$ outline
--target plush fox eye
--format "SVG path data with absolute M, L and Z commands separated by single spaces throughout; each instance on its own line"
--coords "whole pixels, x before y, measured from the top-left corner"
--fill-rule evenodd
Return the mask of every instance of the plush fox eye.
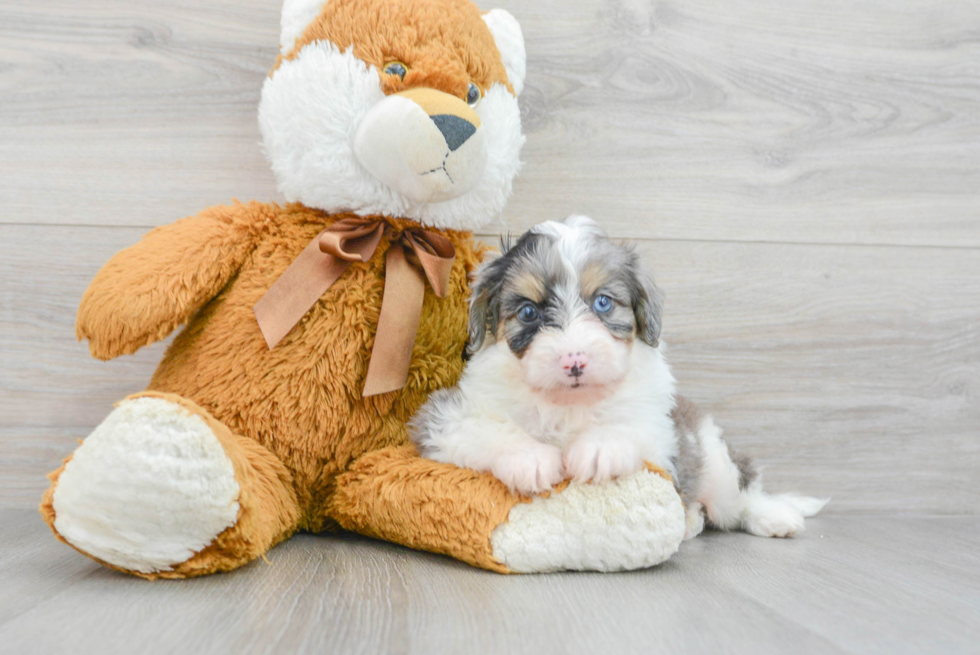
M 528 303 L 521 307 L 518 313 L 518 317 L 521 322 L 527 324 L 532 323 L 537 320 L 539 314 L 537 308 L 532 304 Z
M 403 63 L 395 61 L 387 64 L 384 69 L 385 74 L 396 75 L 403 79 L 407 72 L 407 67 Z
M 467 104 L 474 108 L 478 104 L 482 96 L 480 89 L 474 83 L 470 83 L 468 87 L 467 96 Z
M 611 299 L 605 295 L 599 295 L 594 299 L 593 306 L 593 310 L 600 314 L 608 313 L 612 308 L 613 304 Z

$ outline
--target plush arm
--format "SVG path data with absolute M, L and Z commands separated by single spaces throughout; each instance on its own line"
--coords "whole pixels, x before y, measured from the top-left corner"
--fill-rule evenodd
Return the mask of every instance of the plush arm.
M 105 360 L 131 353 L 166 336 L 220 292 L 241 266 L 254 241 L 250 217 L 258 203 L 248 205 L 214 206 L 199 214 L 153 230 L 134 245 L 116 254 L 97 274 L 83 296 L 77 316 L 76 331 L 79 340 L 88 339 L 92 356 Z

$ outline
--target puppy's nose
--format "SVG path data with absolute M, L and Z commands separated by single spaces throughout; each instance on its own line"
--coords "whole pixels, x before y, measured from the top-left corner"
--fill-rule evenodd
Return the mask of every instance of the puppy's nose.
M 583 352 L 570 352 L 560 356 L 559 361 L 560 366 L 564 369 L 567 375 L 577 378 L 582 376 L 588 363 L 588 356 Z
M 455 151 L 467 141 L 476 131 L 476 127 L 470 122 L 463 118 L 449 114 L 442 114 L 431 116 L 431 118 L 445 138 L 447 144 L 451 151 Z

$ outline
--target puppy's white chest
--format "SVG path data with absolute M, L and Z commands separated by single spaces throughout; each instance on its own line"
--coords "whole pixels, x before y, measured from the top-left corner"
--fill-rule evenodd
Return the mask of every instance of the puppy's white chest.
M 585 434 L 594 431 L 599 424 L 598 417 L 588 408 L 574 407 L 535 409 L 527 413 L 524 418 L 522 427 L 536 440 L 555 446 L 563 450 L 570 444 Z

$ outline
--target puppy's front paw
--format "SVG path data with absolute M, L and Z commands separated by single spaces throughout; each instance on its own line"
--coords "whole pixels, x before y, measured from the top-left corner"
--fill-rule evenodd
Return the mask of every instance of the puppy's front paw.
M 547 491 L 564 479 L 561 453 L 558 448 L 546 444 L 534 443 L 506 453 L 498 457 L 491 466 L 491 472 L 515 492 L 523 494 L 533 494 Z
M 643 464 L 636 447 L 631 441 L 622 439 L 582 438 L 571 444 L 564 457 L 565 472 L 577 482 L 592 481 L 598 483 L 606 482 L 614 478 L 634 473 L 640 470 Z

